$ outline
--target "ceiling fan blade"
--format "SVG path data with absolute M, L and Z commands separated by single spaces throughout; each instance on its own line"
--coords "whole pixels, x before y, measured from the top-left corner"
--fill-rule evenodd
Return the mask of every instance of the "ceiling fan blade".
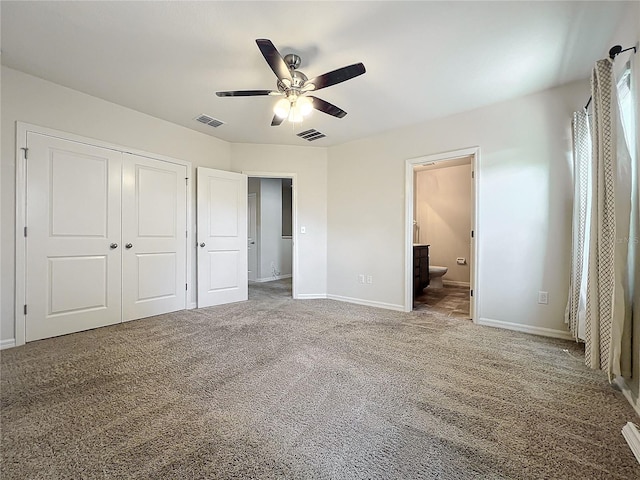
M 243 90 L 239 91 L 224 91 L 216 92 L 217 97 L 227 97 L 248 96 L 255 96 L 272 95 L 280 92 L 274 92 L 271 90 Z
M 284 120 L 284 117 L 280 117 L 276 115 L 272 118 L 271 126 L 277 126 L 281 125 Z
M 362 62 L 352 65 L 346 66 L 311 79 L 305 82 L 302 90 L 317 90 L 331 86 L 345 81 L 358 76 L 364 74 L 366 70 Z M 315 87 L 311 89 L 310 84 Z
M 290 71 L 279 52 L 270 40 L 266 39 L 257 39 L 256 42 L 262 54 L 272 70 L 275 73 L 279 80 L 287 80 L 291 86 L 292 80 Z
M 347 112 L 336 106 L 326 101 L 319 98 L 313 96 L 309 96 L 313 102 L 312 104 L 314 108 L 324 113 L 334 116 L 338 118 L 343 118 L 347 113 Z

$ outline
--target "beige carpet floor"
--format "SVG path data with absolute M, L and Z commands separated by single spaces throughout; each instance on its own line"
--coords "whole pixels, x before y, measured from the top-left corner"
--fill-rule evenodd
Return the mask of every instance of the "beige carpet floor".
M 604 375 L 585 368 L 578 344 L 477 326 L 470 322 L 432 312 L 401 313 L 325 300 L 292 301 L 287 281 L 255 285 L 247 302 L 213 308 L 174 313 L 32 343 L 1 352 L 1 479 L 630 479 L 640 479 L 640 468 L 619 431 L 635 414 L 620 392 L 610 387 Z

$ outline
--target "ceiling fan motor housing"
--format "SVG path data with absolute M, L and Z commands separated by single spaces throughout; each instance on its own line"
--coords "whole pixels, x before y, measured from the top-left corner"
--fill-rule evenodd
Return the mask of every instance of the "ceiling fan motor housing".
M 292 85 L 293 89 L 294 88 L 300 89 L 303 85 L 307 80 L 308 79 L 306 75 L 300 71 L 296 70 L 292 70 L 291 75 L 293 80 Z
M 301 63 L 301 59 L 298 55 L 294 54 L 286 54 L 283 59 L 285 63 L 286 63 L 290 70 L 293 70 L 298 69 Z
M 277 85 L 279 90 L 280 91 L 287 94 L 292 93 L 299 95 L 301 90 L 305 83 L 308 79 L 306 75 L 300 71 L 296 70 L 292 70 L 291 75 L 292 81 L 290 87 L 287 80 L 283 81 L 278 79 Z

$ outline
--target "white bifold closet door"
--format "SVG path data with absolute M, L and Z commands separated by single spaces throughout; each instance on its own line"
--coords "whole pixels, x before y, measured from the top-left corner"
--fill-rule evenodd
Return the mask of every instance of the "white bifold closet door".
M 198 308 L 248 300 L 247 219 L 247 175 L 207 168 L 197 167 L 197 262 Z
M 123 269 L 123 320 L 126 321 L 178 310 L 185 308 L 186 290 L 186 167 L 130 154 L 124 154 L 123 161 L 122 217 Z
M 27 140 L 29 155 L 27 160 L 26 213 L 27 236 L 26 241 L 26 340 L 30 341 L 113 324 L 123 321 L 185 308 L 185 297 L 186 167 L 40 134 L 28 133 Z
M 28 134 L 27 186 L 26 296 L 27 302 L 26 340 L 30 341 L 121 322 L 121 259 L 119 247 L 121 232 L 120 215 L 122 154 L 118 152 L 32 133 Z

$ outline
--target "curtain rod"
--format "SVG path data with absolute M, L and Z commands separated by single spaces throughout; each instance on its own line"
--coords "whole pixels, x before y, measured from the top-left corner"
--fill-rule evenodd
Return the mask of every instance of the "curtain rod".
M 624 49 L 623 50 L 621 45 L 614 45 L 609 51 L 609 59 L 614 60 L 616 56 L 624 52 L 631 50 L 633 50 L 634 54 L 638 51 L 637 50 L 636 46 L 634 46 Z M 584 108 L 587 110 L 592 100 L 592 98 L 590 95 L 589 99 Z

